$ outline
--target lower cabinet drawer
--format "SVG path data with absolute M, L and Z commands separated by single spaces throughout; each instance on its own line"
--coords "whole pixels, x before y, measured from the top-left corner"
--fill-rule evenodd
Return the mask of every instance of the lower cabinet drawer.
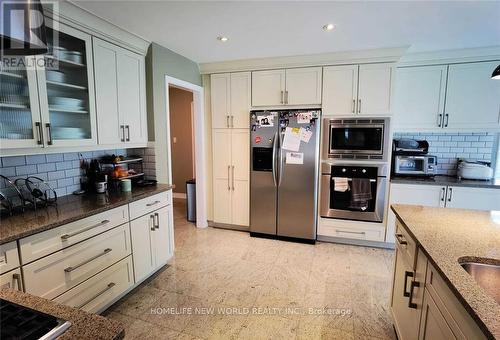
M 22 267 L 25 284 L 25 291 L 31 294 L 45 298 L 52 299 L 63 293 L 120 260 L 131 254 L 131 248 L 129 223 L 126 223 L 97 236 L 62 250 L 26 265 Z
M 165 206 L 171 204 L 171 194 L 170 190 L 165 192 L 162 192 L 140 200 L 130 203 L 129 205 L 130 221 Z
M 377 241 L 382 242 L 384 241 L 385 233 L 384 227 L 379 228 L 375 228 L 369 227 L 371 228 L 357 227 L 335 227 L 334 230 L 335 234 L 332 236 L 337 237 L 352 239 L 364 240 L 369 241 Z
M 118 297 L 130 288 L 134 284 L 132 260 L 132 256 L 129 256 L 115 264 L 54 299 L 53 301 L 66 305 L 84 310 L 88 312 L 96 313 L 100 312 Z
M 17 290 L 22 291 L 22 278 L 20 269 L 18 268 L 4 274 L 0 275 L 0 289 L 7 288 L 9 288 Z
M 17 244 L 16 240 L 11 242 L 0 245 L 0 275 L 14 269 L 20 266 L 18 250 Z

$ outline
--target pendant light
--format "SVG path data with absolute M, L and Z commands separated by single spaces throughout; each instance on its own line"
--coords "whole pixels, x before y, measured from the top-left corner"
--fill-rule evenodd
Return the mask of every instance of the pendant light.
M 491 78 L 494 79 L 500 80 L 500 66 L 499 64 L 493 72 Z

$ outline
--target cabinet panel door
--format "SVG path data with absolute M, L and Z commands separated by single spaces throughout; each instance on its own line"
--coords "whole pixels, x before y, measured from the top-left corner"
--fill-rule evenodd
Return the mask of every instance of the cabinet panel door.
M 414 128 L 441 128 L 444 106 L 446 83 L 447 65 L 439 65 L 437 66 L 430 66 L 399 68 L 396 73 L 395 94 L 394 123 L 395 129 Z
M 41 122 L 39 106 L 36 72 L 31 69 L 17 69 L 10 70 L 6 67 L 0 64 L 0 144 L 2 149 L 13 148 L 43 147 L 41 131 L 38 126 Z M 25 57 L 26 63 L 34 63 L 35 57 Z
M 132 249 L 134 268 L 134 277 L 136 283 L 144 279 L 154 270 L 156 263 L 155 264 L 156 253 L 155 253 L 153 236 L 154 236 L 153 218 L 154 214 L 149 214 L 136 219 L 130 222 Z
M 391 113 L 391 100 L 393 76 L 394 69 L 392 64 L 371 64 L 367 65 L 360 65 L 359 70 L 358 100 L 357 113 L 364 115 L 386 115 Z
M 0 289 L 7 288 L 13 289 L 21 291 L 23 290 L 22 285 L 22 278 L 20 268 L 16 269 L 0 275 Z
M 214 74 L 210 76 L 211 82 L 211 101 L 212 123 L 212 128 L 229 128 L 230 126 L 230 74 Z
M 250 138 L 248 130 L 232 130 L 231 139 L 231 164 L 234 169 L 231 176 L 238 180 L 249 180 L 250 164 L 250 151 L 249 138 Z
M 271 70 L 267 71 L 258 71 L 252 72 L 252 106 L 276 106 L 284 104 L 285 78 L 285 70 Z
M 416 185 L 391 183 L 390 187 L 389 206 L 393 204 L 406 204 L 421 205 L 435 207 L 444 207 L 446 194 L 446 187 L 442 186 L 424 185 Z M 386 238 L 386 242 L 394 243 L 395 241 L 394 237 L 396 220 L 394 212 L 389 208 L 387 224 Z
M 396 253 L 394 277 L 391 305 L 394 320 L 394 324 L 398 334 L 398 338 L 402 340 L 415 340 L 418 336 L 418 330 L 420 315 L 420 309 L 412 309 L 408 307 L 409 297 L 404 295 L 405 292 L 409 292 L 409 288 L 412 278 L 410 277 L 405 278 L 407 273 L 413 273 L 412 269 L 404 260 L 398 247 L 396 247 Z
M 231 189 L 229 179 L 214 179 L 213 184 L 213 195 L 214 193 L 213 210 L 214 222 L 218 223 L 231 224 Z
M 482 128 L 487 129 L 498 128 L 500 125 L 500 82 L 491 78 L 492 71 L 499 65 L 500 61 L 487 62 L 459 64 L 449 66 L 445 108 L 445 114 L 448 115 L 445 120 L 445 125 L 449 128 Z
M 456 339 L 456 338 L 451 329 L 427 290 L 425 290 L 423 304 L 423 309 L 420 327 L 419 336 L 419 340 L 451 339 Z
M 212 133 L 213 137 L 213 174 L 214 178 L 219 179 L 229 179 L 231 170 L 231 130 L 227 129 L 214 129 Z
M 286 104 L 291 105 L 321 104 L 322 71 L 322 67 L 310 67 L 306 68 L 286 69 Z
M 117 56 L 117 68 L 118 74 L 117 78 L 118 90 L 118 108 L 122 123 L 125 127 L 125 142 L 134 143 L 147 143 L 147 125 L 145 103 L 145 74 L 144 57 L 121 48 Z
M 155 211 L 156 227 L 152 235 L 155 243 L 155 247 L 156 267 L 160 267 L 166 264 L 168 260 L 172 257 L 173 253 L 172 244 L 171 240 L 173 237 L 173 228 L 172 223 L 173 219 L 172 214 L 172 206 L 170 205 Z
M 99 144 L 118 144 L 124 140 L 123 130 L 120 127 L 120 120 L 118 108 L 117 66 L 117 59 L 116 46 L 93 37 L 94 53 L 95 82 L 96 90 L 97 121 L 98 137 Z
M 232 219 L 231 223 L 235 225 L 245 226 L 249 226 L 249 208 L 250 204 L 249 199 L 249 180 L 241 180 L 235 179 L 233 184 L 233 188 L 231 202 L 231 211 Z
M 495 189 L 464 187 L 449 186 L 446 201 L 446 207 L 451 208 L 456 208 L 480 210 L 500 210 L 500 190 Z
M 341 66 L 323 67 L 323 76 L 322 107 L 323 115 L 333 115 L 338 116 L 355 114 L 356 109 L 358 70 L 358 65 L 349 65 L 345 66 Z
M 249 129 L 249 115 L 251 104 L 251 72 L 240 72 L 238 73 L 231 73 L 230 78 L 230 103 L 231 125 L 234 128 L 242 128 Z M 222 127 L 220 126 L 213 126 L 214 127 Z

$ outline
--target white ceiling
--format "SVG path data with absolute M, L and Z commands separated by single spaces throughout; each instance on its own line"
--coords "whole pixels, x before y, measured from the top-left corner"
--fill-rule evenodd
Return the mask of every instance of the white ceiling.
M 173 2 L 169 1 L 75 1 L 76 4 L 146 39 L 157 43 L 200 63 L 218 61 L 266 57 L 298 55 L 392 47 L 411 46 L 409 52 L 416 52 L 500 45 L 500 1 L 450 1 L 444 2 L 430 1 L 370 1 L 366 2 L 354 1 L 343 2 L 337 1 L 297 1 L 293 2 L 277 1 L 232 1 L 228 2 L 196 1 Z M 333 23 L 338 26 L 333 32 L 324 32 L 321 27 L 327 23 Z M 215 39 L 220 35 L 228 36 L 229 41 L 223 44 Z

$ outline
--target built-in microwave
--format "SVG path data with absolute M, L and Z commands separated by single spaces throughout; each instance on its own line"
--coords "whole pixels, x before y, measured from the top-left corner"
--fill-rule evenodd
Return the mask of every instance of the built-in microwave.
M 389 118 L 339 119 L 333 119 L 325 118 L 323 124 L 323 159 L 335 158 L 348 159 L 368 159 L 387 160 L 387 153 L 389 137 Z

